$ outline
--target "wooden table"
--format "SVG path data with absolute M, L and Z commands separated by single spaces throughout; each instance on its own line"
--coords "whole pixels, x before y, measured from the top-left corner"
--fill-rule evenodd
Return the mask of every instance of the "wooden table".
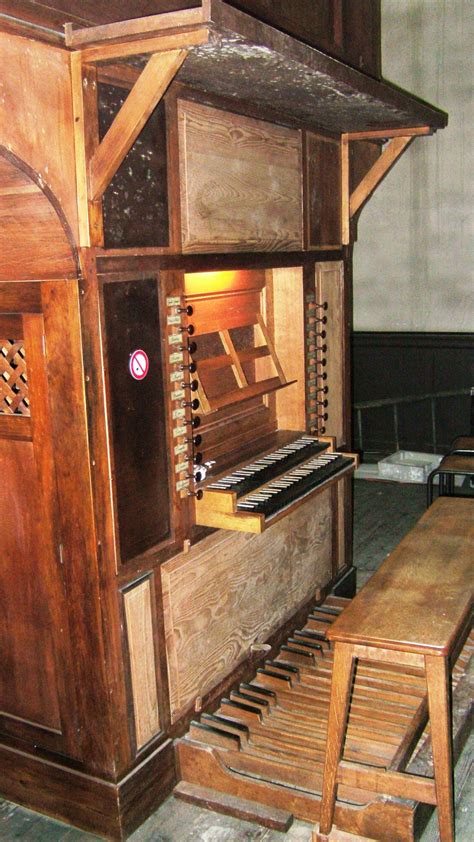
M 471 620 L 474 549 L 474 499 L 441 497 L 434 503 L 329 629 L 328 637 L 334 644 L 334 661 L 319 833 L 314 835 L 315 840 L 326 839 L 332 827 L 337 788 L 339 783 L 363 789 L 437 805 L 441 842 L 454 842 L 454 825 L 450 691 L 450 667 L 456 658 L 469 632 Z M 354 661 L 358 658 L 425 668 L 426 676 L 435 780 L 341 761 L 351 689 Z

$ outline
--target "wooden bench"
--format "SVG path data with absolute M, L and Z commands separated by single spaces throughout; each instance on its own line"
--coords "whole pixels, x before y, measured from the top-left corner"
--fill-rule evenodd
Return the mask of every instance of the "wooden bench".
M 330 628 L 327 635 L 334 644 L 334 661 L 319 831 L 314 831 L 313 840 L 325 840 L 332 827 L 338 783 L 345 785 L 437 805 L 441 842 L 454 842 L 454 826 L 450 694 L 450 669 L 470 631 L 472 602 L 472 578 L 474 555 L 474 500 L 439 497 L 413 529 L 403 540 Z M 381 769 L 341 760 L 351 692 L 354 662 L 357 658 L 425 668 L 426 677 L 434 768 L 434 779 Z

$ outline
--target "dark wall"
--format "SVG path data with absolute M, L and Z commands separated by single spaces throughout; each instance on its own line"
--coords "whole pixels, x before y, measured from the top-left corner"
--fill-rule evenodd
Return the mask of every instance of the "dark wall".
M 455 435 L 470 433 L 470 388 L 474 386 L 474 334 L 442 333 L 371 333 L 359 332 L 353 334 L 353 362 L 354 446 L 367 453 L 371 451 L 388 453 L 400 449 L 442 453 L 446 451 Z M 416 399 L 408 403 L 401 400 L 412 396 Z M 398 400 L 395 418 L 393 405 Z M 379 406 L 365 406 L 373 402 Z M 362 437 L 359 433 L 362 422 Z

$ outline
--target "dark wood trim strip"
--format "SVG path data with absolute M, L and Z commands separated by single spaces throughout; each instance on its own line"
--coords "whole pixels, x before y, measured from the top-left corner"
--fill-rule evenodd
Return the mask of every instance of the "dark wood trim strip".
M 375 332 L 353 331 L 352 336 L 352 344 L 354 349 L 371 347 L 378 348 L 387 347 L 394 348 L 398 347 L 431 348 L 438 350 L 448 347 L 474 349 L 474 332 L 411 332 L 407 331 L 393 332 Z
M 278 268 L 312 265 L 316 262 L 343 260 L 342 249 L 314 251 L 310 253 L 295 252 L 241 253 L 169 255 L 136 249 L 138 250 L 97 250 L 97 269 L 100 275 L 111 272 L 156 272 L 161 270 L 184 269 L 188 272 L 215 271 L 237 269 L 255 269 Z

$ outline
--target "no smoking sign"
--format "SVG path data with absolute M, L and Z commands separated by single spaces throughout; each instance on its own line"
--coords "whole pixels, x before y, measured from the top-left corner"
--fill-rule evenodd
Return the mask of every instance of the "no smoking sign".
M 136 380 L 142 380 L 147 376 L 149 368 L 149 358 L 145 351 L 138 349 L 131 354 L 129 361 L 129 371 L 132 377 Z

